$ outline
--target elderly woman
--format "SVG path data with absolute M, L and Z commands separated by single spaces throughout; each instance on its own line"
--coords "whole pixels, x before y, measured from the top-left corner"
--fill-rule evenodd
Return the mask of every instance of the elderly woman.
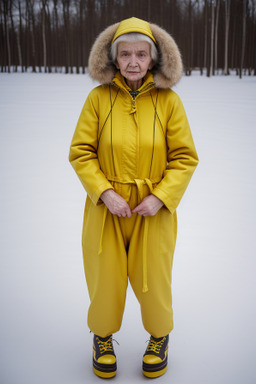
M 146 330 L 151 336 L 143 360 L 143 374 L 148 377 L 157 377 L 166 372 L 169 335 L 173 328 L 173 320 L 171 286 L 171 271 L 177 231 L 176 209 L 199 162 L 184 109 L 178 95 L 170 89 L 182 76 L 182 65 L 179 51 L 172 37 L 160 27 L 136 18 L 130 18 L 109 27 L 99 35 L 90 53 L 89 70 L 91 77 L 101 84 L 90 92 L 81 113 L 71 144 L 69 159 L 87 192 L 82 239 L 85 272 L 90 299 L 88 315 L 88 326 L 94 334 L 93 345 L 93 366 L 95 374 L 106 379 L 116 375 L 116 358 L 112 343 L 112 334 L 120 329 L 124 310 L 128 278 L 140 304 L 143 324 Z

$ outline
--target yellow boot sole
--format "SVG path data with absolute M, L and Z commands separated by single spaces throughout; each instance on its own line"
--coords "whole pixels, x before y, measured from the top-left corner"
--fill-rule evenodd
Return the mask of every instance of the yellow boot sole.
M 156 378 L 162 376 L 165 372 L 166 374 L 167 368 L 167 366 L 161 370 L 153 372 L 150 372 L 143 370 L 144 377 L 145 376 L 149 378 Z
M 110 372 L 103 372 L 98 370 L 94 368 L 93 369 L 94 372 L 98 377 L 107 379 L 112 378 L 116 375 L 116 371 Z

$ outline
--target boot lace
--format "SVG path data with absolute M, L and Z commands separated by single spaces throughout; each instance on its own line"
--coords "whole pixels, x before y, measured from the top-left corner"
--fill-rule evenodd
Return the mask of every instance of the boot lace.
M 107 341 L 103 341 L 98 338 L 100 337 L 97 337 L 97 340 L 99 347 L 101 353 L 108 352 L 113 352 L 112 337 L 110 337 Z
M 152 338 L 150 340 L 149 344 L 147 348 L 147 352 L 153 352 L 159 354 L 163 344 L 166 338 L 167 337 L 163 337 L 160 341 L 157 341 Z

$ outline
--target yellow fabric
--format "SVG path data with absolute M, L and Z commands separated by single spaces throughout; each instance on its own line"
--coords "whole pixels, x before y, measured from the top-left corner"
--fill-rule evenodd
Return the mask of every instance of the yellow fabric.
M 144 231 L 143 238 L 143 285 L 142 292 L 146 292 L 148 291 L 147 278 L 147 246 L 148 226 L 148 222 L 149 218 L 145 217 Z M 148 179 L 143 180 L 139 179 L 135 179 L 134 181 L 137 186 L 138 190 L 137 192 L 140 199 L 139 201 L 140 203 L 143 199 L 143 186 L 144 184 L 148 185 L 149 189 L 149 192 L 152 193 L 153 189 L 151 181 Z M 107 211 L 107 207 L 105 205 L 104 210 L 103 217 L 103 221 L 101 229 L 100 241 L 98 254 L 101 254 L 102 250 L 102 245 L 104 229 Z M 130 182 L 131 185 L 134 182 Z
M 126 19 L 120 22 L 120 23 L 112 41 L 112 43 L 120 36 L 124 34 L 129 33 L 136 32 L 144 34 L 151 38 L 154 42 L 156 45 L 156 41 L 152 33 L 150 26 L 148 22 L 138 18 L 132 17 L 133 18 Z
M 102 246 L 102 253 L 98 255 L 97 237 L 99 239 L 98 228 L 104 214 L 104 204 L 96 207 L 89 198 L 85 206 L 84 227 L 82 239 L 84 255 L 85 274 L 91 303 L 88 313 L 88 326 L 93 333 L 99 334 L 103 337 L 116 332 L 120 329 L 124 310 L 128 278 L 141 307 L 142 319 L 145 328 L 148 332 L 156 337 L 170 333 L 173 327 L 171 284 L 171 277 L 172 263 L 176 237 L 177 220 L 176 213 L 170 214 L 167 209 L 161 209 L 157 215 L 146 218 L 134 213 L 131 218 L 120 218 L 107 211 Z M 143 284 L 143 243 L 145 224 L 148 220 L 147 251 L 147 272 L 148 290 L 145 294 L 142 290 Z M 133 209 L 139 201 L 137 186 L 132 183 L 130 194 L 129 204 Z M 166 230 L 162 224 L 168 228 L 168 236 L 166 236 Z M 121 187 L 115 184 L 115 188 L 120 191 Z
M 169 89 L 155 89 L 152 73 L 148 73 L 134 101 L 129 93 L 129 88 L 118 71 L 111 86 L 100 86 L 91 91 L 82 110 L 71 144 L 69 158 L 87 193 L 83 230 L 83 246 L 85 273 L 91 302 L 88 314 L 88 325 L 93 332 L 103 337 L 118 331 L 121 325 L 128 278 L 140 303 L 143 322 L 146 330 L 155 337 L 160 337 L 169 333 L 173 326 L 171 288 L 171 271 L 177 231 L 176 209 L 198 162 L 197 155 L 183 106 L 177 94 Z M 165 206 L 161 208 L 155 216 L 146 218 L 134 213 L 131 218 L 120 218 L 110 213 L 100 199 L 101 193 L 109 188 L 113 189 L 124 198 L 132 209 L 146 196 L 152 193 L 164 202 Z

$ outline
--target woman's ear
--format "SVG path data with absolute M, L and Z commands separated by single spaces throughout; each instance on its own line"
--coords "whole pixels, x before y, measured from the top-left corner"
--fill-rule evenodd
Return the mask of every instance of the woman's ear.
M 117 69 L 121 69 L 120 68 L 118 64 L 117 60 L 116 59 L 114 63 Z
M 152 69 L 154 65 L 154 61 L 152 59 L 148 67 L 148 70 L 151 70 Z

